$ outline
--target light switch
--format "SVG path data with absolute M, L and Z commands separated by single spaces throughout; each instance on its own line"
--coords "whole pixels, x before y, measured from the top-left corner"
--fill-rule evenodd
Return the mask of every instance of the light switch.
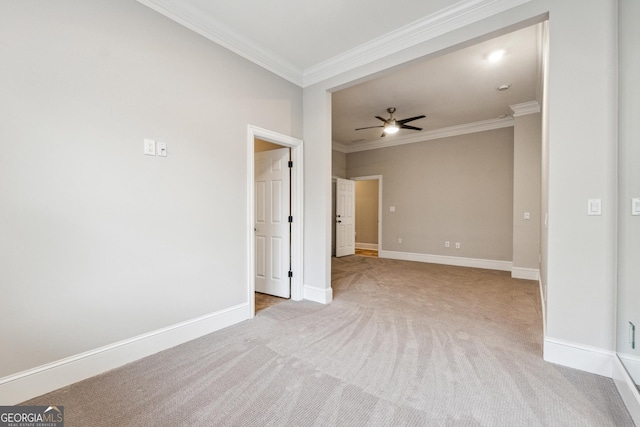
M 636 216 L 640 215 L 640 198 L 632 198 L 631 203 L 632 204 L 631 215 Z
M 167 155 L 167 147 L 166 143 L 162 142 L 158 142 L 157 145 L 157 151 L 158 151 L 157 155 L 162 157 L 166 157 Z
M 530 212 L 524 212 L 524 217 L 523 215 L 524 220 L 530 220 Z
M 390 212 L 395 212 L 396 210 L 395 206 L 390 206 Z
M 148 139 L 144 139 L 144 154 L 147 155 L 155 156 L 156 154 L 156 145 L 155 140 Z
M 587 215 L 592 216 L 597 216 L 601 215 L 601 199 L 588 199 L 588 206 Z

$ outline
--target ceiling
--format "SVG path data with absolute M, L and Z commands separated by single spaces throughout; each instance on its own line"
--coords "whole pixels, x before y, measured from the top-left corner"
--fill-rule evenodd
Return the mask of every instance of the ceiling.
M 143 4 L 301 87 L 306 87 L 456 29 L 525 3 L 530 0 L 397 0 L 392 3 L 381 0 L 246 0 L 233 2 L 228 0 L 137 0 Z M 537 100 L 540 80 L 540 30 L 534 26 L 396 70 L 391 74 L 333 93 L 333 122 L 332 137 L 336 150 L 350 152 L 487 129 L 513 125 L 511 106 Z M 401 130 L 398 134 L 382 138 L 379 129 L 355 131 L 358 127 L 375 126 L 382 123 L 373 116 L 388 117 L 387 107 L 396 107 L 395 117 L 399 119 L 425 114 L 427 118 L 408 123 L 424 129 L 420 132 Z M 495 49 L 504 49 L 506 53 L 502 61 L 494 64 L 487 61 L 487 54 Z M 510 84 L 508 91 L 497 91 L 497 86 Z
M 536 101 L 540 84 L 540 23 L 439 57 L 421 62 L 367 82 L 333 93 L 332 100 L 332 138 L 335 145 L 347 152 L 405 143 L 417 139 L 425 140 L 425 135 L 441 136 L 443 129 L 461 133 L 477 130 L 510 126 L 514 112 L 510 106 Z M 390 117 L 386 111 L 387 107 L 396 107 L 395 118 L 400 119 L 425 114 L 426 118 L 413 121 L 407 124 L 423 128 L 423 131 L 401 130 L 395 135 L 381 138 L 382 129 L 354 130 L 361 127 L 376 126 L 383 124 L 373 116 Z M 505 50 L 502 60 L 494 63 L 488 60 L 488 55 L 495 50 Z M 508 84 L 510 89 L 501 91 L 496 88 Z M 525 104 L 536 109 L 537 104 Z
M 218 0 L 137 0 L 149 7 L 219 44 L 292 82 L 305 87 L 386 56 L 397 51 L 420 43 L 445 33 L 481 20 L 529 1 L 525 0 L 463 0 L 455 2 L 448 0 L 397 0 L 390 4 L 387 0 L 244 0 L 240 1 Z

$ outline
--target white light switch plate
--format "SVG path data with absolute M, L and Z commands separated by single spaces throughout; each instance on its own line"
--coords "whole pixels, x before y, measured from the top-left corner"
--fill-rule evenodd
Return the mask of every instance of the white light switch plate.
M 158 142 L 157 145 L 157 155 L 162 157 L 166 157 L 167 155 L 167 144 L 163 142 Z
M 588 199 L 587 214 L 587 215 L 592 216 L 597 216 L 601 215 L 601 199 Z

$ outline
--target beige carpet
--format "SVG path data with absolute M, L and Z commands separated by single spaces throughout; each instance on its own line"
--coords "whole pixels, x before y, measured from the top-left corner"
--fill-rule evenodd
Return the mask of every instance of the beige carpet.
M 611 379 L 545 363 L 541 358 L 541 323 L 538 287 L 534 282 L 510 279 L 509 273 L 353 256 L 333 260 L 334 303 L 328 305 L 287 301 L 259 312 L 256 318 L 27 402 L 36 405 L 65 405 L 66 426 L 394 426 L 633 426 Z

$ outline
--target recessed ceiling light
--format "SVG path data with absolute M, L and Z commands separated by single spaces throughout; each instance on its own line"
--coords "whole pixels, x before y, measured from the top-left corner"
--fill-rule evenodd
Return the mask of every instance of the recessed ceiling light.
M 497 88 L 498 91 L 505 91 L 509 89 L 511 85 L 509 84 L 504 84 L 498 87 Z
M 494 63 L 499 61 L 502 59 L 506 52 L 503 50 L 498 50 L 491 52 L 488 57 L 488 59 L 489 61 Z

